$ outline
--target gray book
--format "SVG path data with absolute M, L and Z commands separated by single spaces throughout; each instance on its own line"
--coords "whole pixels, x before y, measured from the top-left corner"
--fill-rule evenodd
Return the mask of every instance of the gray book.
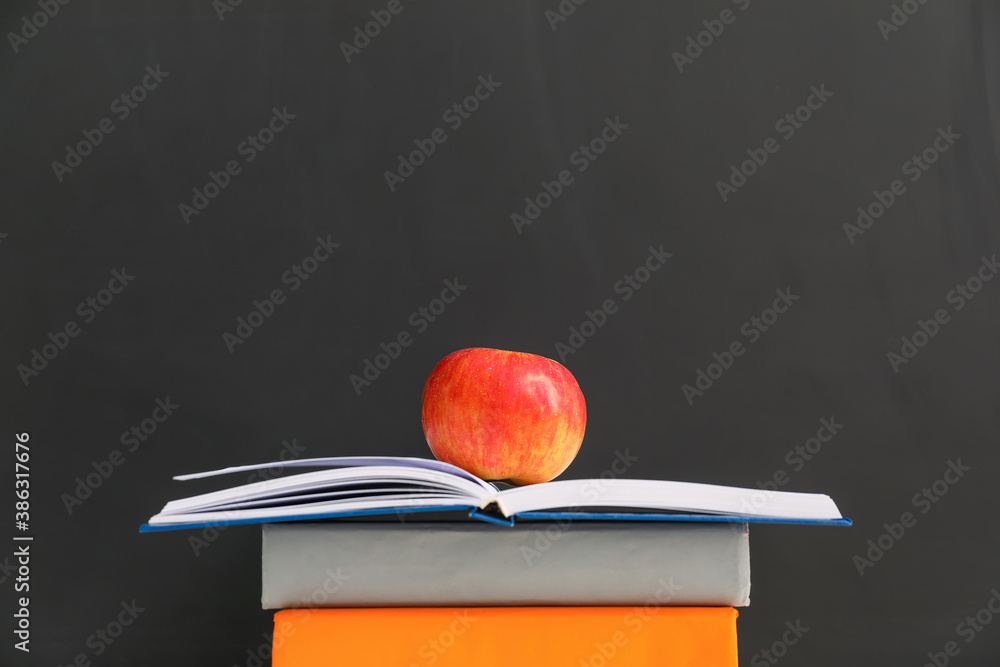
M 566 521 L 520 522 L 511 527 L 475 522 L 294 522 L 262 525 L 262 608 L 267 609 L 306 607 L 491 606 L 748 606 L 750 583 L 748 525 L 742 522 L 664 522 Z

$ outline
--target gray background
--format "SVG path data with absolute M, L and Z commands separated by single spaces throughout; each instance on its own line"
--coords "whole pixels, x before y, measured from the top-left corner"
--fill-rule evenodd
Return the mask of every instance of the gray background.
M 998 388 L 999 281 L 990 282 L 958 311 L 947 295 L 997 252 L 1000 18 L 997 2 L 931 1 L 886 35 L 878 25 L 894 13 L 890 2 L 761 2 L 588 2 L 551 28 L 551 2 L 410 3 L 348 64 L 339 45 L 386 3 L 245 2 L 220 16 L 211 2 L 76 1 L 64 6 L 25 44 L 0 46 L 0 201 L 0 324 L 5 516 L 12 520 L 14 432 L 31 433 L 31 655 L 12 649 L 13 541 L 1 550 L 5 663 L 64 665 L 82 653 L 95 664 L 247 665 L 270 628 L 271 615 L 259 609 L 259 530 L 139 535 L 136 528 L 168 500 L 207 487 L 171 481 L 172 474 L 273 459 L 296 448 L 301 456 L 372 454 L 430 456 L 420 429 L 420 390 L 435 362 L 455 349 L 482 345 L 558 357 L 556 347 L 609 297 L 619 308 L 566 362 L 587 396 L 589 418 L 584 448 L 564 477 L 598 476 L 625 447 L 639 459 L 628 475 L 752 486 L 786 472 L 784 489 L 830 493 L 854 528 L 760 526 L 752 530 L 753 602 L 739 617 L 741 663 L 755 665 L 796 619 L 811 630 L 780 659 L 789 664 L 922 664 L 952 640 L 960 650 L 953 665 L 993 664 L 1000 650 L 996 627 L 959 635 L 964 618 L 985 607 L 999 581 L 994 523 Z M 288 300 L 231 354 L 222 336 L 275 288 Z M 770 136 L 781 148 L 724 203 L 715 184 Z M 392 193 L 383 174 L 440 126 L 449 138 Z M 565 168 L 575 179 L 535 222 L 518 232 L 510 218 Z M 178 208 L 233 158 L 243 170 L 187 225 Z M 359 395 L 348 380 L 403 330 L 415 340 Z M 51 165 L 107 117 L 116 128 L 60 182 Z M 853 244 L 843 228 L 898 178 L 907 189 Z M 82 330 L 27 384 L 17 370 L 72 319 Z M 629 125 L 582 174 L 570 163 L 570 154 L 599 134 L 607 117 Z M 295 292 L 280 277 L 314 249 L 317 236 L 342 244 Z M 236 148 L 283 107 L 296 117 L 251 163 Z M 614 286 L 660 245 L 674 255 L 628 301 Z M 468 289 L 420 334 L 408 318 L 455 278 Z M 502 85 L 455 131 L 441 117 L 489 75 Z M 736 19 L 681 72 L 673 57 L 726 8 Z M 911 360 L 894 369 L 887 357 L 941 308 L 949 318 Z M 691 402 L 682 390 L 735 340 L 747 351 Z M 100 656 L 87 638 L 133 600 L 144 611 Z M 961 137 L 914 183 L 900 170 L 948 127 Z M 123 267 L 136 277 L 91 323 L 76 311 Z M 800 298 L 753 344 L 740 328 L 771 305 L 779 288 Z M 132 452 L 119 439 L 167 397 L 180 407 Z M 110 107 L 157 65 L 170 74 L 123 120 Z M 856 561 L 907 510 L 917 522 L 862 574 Z M 834 94 L 788 139 L 774 123 L 806 102 L 812 85 Z M 924 513 L 912 500 L 960 459 L 970 470 Z M 844 427 L 797 470 L 785 455 L 814 436 L 824 417 Z M 66 497 L 116 449 L 123 462 L 84 500 L 67 508 Z M 3 33 L 21 31 L 38 4 L 5 2 L 0 17 Z

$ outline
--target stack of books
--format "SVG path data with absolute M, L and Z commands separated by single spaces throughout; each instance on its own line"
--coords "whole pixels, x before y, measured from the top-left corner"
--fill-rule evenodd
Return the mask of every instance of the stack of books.
M 276 610 L 272 661 L 275 667 L 312 667 L 325 664 L 422 666 L 591 665 L 691 665 L 730 667 L 737 665 L 736 609 L 749 603 L 750 574 L 747 524 L 616 522 L 582 521 L 521 522 L 510 528 L 475 522 L 380 522 L 267 524 L 263 528 L 263 607 Z
M 401 667 L 535 665 L 605 666 L 686 665 L 729 667 L 737 666 L 736 609 L 750 604 L 749 523 L 771 522 L 849 525 L 826 495 L 785 493 L 677 482 L 613 479 L 560 481 L 502 490 L 448 464 L 421 459 L 343 457 L 286 462 L 290 466 L 314 466 L 315 470 L 171 502 L 142 529 L 148 531 L 238 523 L 262 523 L 262 606 L 275 611 L 272 657 L 274 667 L 397 665 Z M 251 470 L 267 464 L 189 475 L 182 479 Z

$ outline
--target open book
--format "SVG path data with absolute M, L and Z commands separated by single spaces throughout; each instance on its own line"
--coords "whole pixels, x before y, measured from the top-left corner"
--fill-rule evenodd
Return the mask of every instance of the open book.
M 245 523 L 266 523 L 430 511 L 471 510 L 470 516 L 490 522 L 513 525 L 514 518 L 545 519 L 549 518 L 696 521 L 742 521 L 850 525 L 828 495 L 782 492 L 683 482 L 624 479 L 561 480 L 503 490 L 453 465 L 435 460 L 403 457 L 327 457 L 242 466 L 174 477 L 185 480 L 265 469 L 304 467 L 321 469 L 246 484 L 170 502 L 139 529 L 143 532 Z

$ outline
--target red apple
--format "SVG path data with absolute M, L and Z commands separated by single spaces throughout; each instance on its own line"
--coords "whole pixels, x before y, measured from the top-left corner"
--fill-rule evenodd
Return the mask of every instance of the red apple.
M 586 425 L 586 407 L 583 395 L 573 375 L 561 364 L 539 355 L 486 348 L 470 348 L 454 352 L 440 361 L 430 374 L 423 391 L 422 418 L 424 434 L 434 456 L 439 460 L 453 464 L 486 480 L 504 480 L 523 485 L 549 481 L 566 469 L 579 451 Z

